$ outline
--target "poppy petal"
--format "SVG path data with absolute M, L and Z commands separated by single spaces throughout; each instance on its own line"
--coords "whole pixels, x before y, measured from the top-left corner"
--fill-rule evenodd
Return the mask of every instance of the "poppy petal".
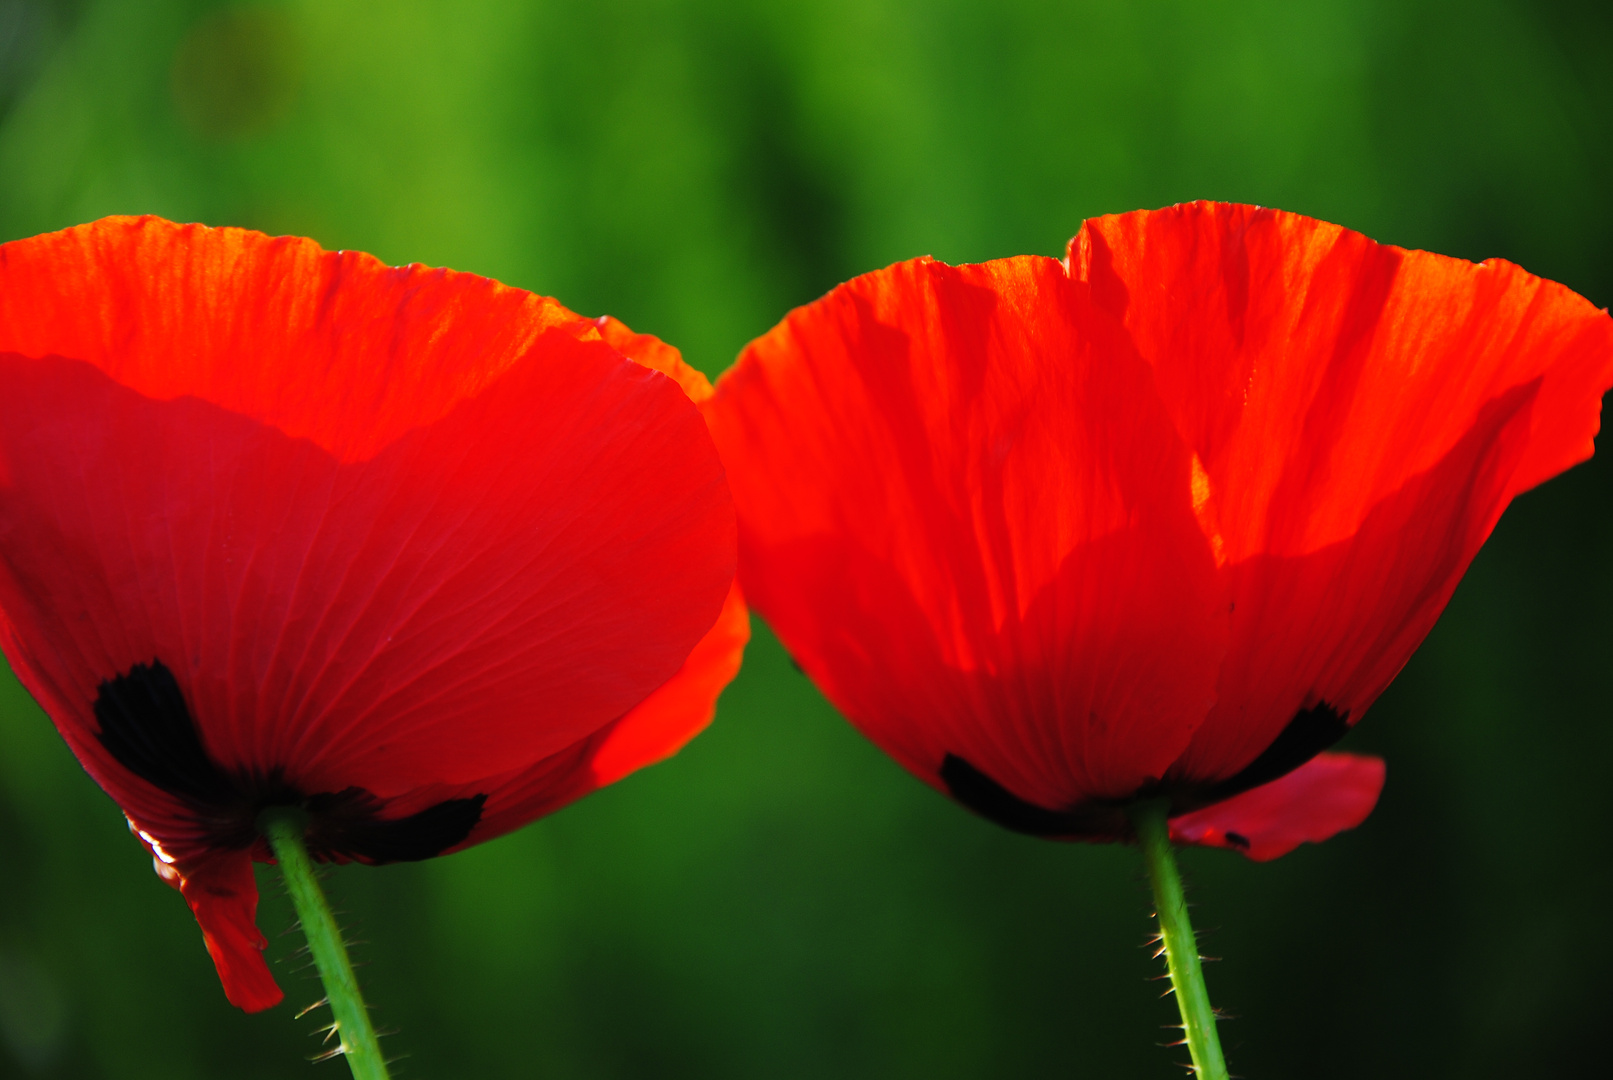
M 383 266 L 370 258 L 240 232 L 117 220 L 0 248 L 1 527 L 6 537 L 0 589 L 28 677 L 56 718 L 95 731 L 89 707 L 100 681 L 157 658 L 175 671 L 211 757 L 226 768 L 285 773 L 307 791 L 360 786 L 383 798 L 429 784 L 470 781 L 551 756 L 621 716 L 674 673 L 718 615 L 733 574 L 733 522 L 718 458 L 697 412 L 677 386 L 597 340 L 578 340 L 565 309 L 467 274 Z M 11 278 L 23 281 L 37 308 L 18 307 Z M 45 275 L 38 246 L 62 263 Z
M 595 787 L 606 786 L 637 770 L 673 756 L 714 718 L 717 698 L 738 672 L 750 633 L 748 609 L 736 581 L 713 628 L 696 645 L 678 673 L 644 699 L 625 716 L 600 733 L 589 764 Z
M 244 229 L 181 225 L 150 217 L 114 217 L 0 246 L 0 350 L 31 357 L 58 356 L 89 362 L 123 385 L 159 401 L 190 395 L 312 442 L 344 462 L 368 458 L 406 432 L 439 419 L 525 357 L 546 330 L 574 325 L 580 318 L 555 301 L 470 274 L 418 266 L 389 267 L 363 252 L 326 252 L 310 239 L 268 236 Z
M 219 852 L 188 862 L 176 861 L 166 849 L 131 821 L 130 828 L 153 855 L 153 866 L 161 879 L 181 892 L 203 932 L 205 947 L 213 960 L 229 1002 L 251 1014 L 279 1004 L 284 995 L 275 982 L 263 955 L 267 942 L 255 922 L 259 898 L 250 851 Z
M 1322 753 L 1285 776 L 1198 811 L 1170 819 L 1171 838 L 1176 842 L 1234 849 L 1257 861 L 1269 861 L 1289 852 L 1304 842 L 1316 843 L 1361 824 L 1373 810 L 1385 780 L 1385 765 L 1381 758 L 1342 753 Z
M 720 694 L 737 673 L 750 635 L 748 610 L 737 585 L 733 586 L 715 625 L 697 644 L 679 672 L 618 721 L 535 766 L 474 786 L 476 790 L 489 792 L 484 813 L 474 832 L 455 850 L 491 839 L 557 810 L 591 792 L 615 782 L 633 772 L 673 756 L 712 721 Z
M 672 756 L 712 721 L 718 695 L 737 674 L 750 633 L 748 610 L 736 579 L 713 628 L 696 645 L 678 673 L 598 736 L 589 767 L 596 787 L 612 783 L 638 769 Z M 696 405 L 707 401 L 715 391 L 704 374 L 683 361 L 680 351 L 651 335 L 635 333 L 618 320 L 605 315 L 594 321 L 605 341 L 625 356 L 672 378 Z
M 1613 381 L 1613 320 L 1573 292 L 1498 260 L 1475 264 L 1375 243 L 1341 227 L 1265 208 L 1197 203 L 1088 221 L 1071 244 L 1068 262 L 1105 310 L 1124 323 L 1193 457 L 1198 514 L 1226 575 L 1235 615 L 1215 708 L 1172 773 L 1186 782 L 1225 780 L 1254 759 L 1297 717 L 1323 705 L 1353 724 L 1428 632 L 1469 563 L 1513 495 L 1591 455 L 1602 394 Z
M 1029 257 L 955 268 L 924 258 L 862 276 L 792 315 L 745 351 L 705 409 L 729 472 L 741 528 L 741 586 L 801 666 L 851 721 L 916 774 L 944 790 L 942 764 L 954 756 L 1032 805 L 1060 808 L 1093 798 L 1119 798 L 1162 776 L 1210 705 L 1226 632 L 1225 604 L 1208 545 L 1192 514 L 1189 457 L 1117 324 L 1096 310 L 1056 261 Z
M 249 853 L 239 852 L 219 856 L 181 877 L 180 888 L 203 932 L 206 947 L 215 964 L 228 1000 L 248 1013 L 257 1012 L 277 1004 L 284 996 L 270 973 L 263 954 L 267 942 L 255 923 L 258 894 Z
M 718 696 L 737 673 L 750 635 L 748 608 L 735 581 L 714 624 L 694 648 L 677 673 L 624 716 L 593 735 L 532 768 L 481 785 L 490 792 L 481 821 L 461 848 L 503 834 L 646 766 L 671 757 L 713 720 Z M 616 318 L 606 316 L 576 324 L 574 331 L 584 338 L 594 333 L 624 356 L 672 378 L 692 401 L 700 404 L 714 392 L 705 375 L 683 361 L 680 351 L 651 335 L 634 333 Z
M 604 341 L 624 356 L 672 378 L 693 402 L 701 404 L 713 395 L 713 388 L 706 376 L 683 360 L 680 350 L 652 335 L 636 333 L 614 317 L 602 316 L 587 323 L 596 329 Z

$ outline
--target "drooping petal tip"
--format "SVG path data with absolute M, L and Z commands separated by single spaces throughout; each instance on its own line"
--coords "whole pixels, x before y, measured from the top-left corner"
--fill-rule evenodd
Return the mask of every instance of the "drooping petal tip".
M 259 898 L 251 850 L 227 851 L 177 863 L 152 836 L 130 821 L 130 830 L 150 853 L 158 877 L 181 893 L 201 929 L 205 945 L 230 1003 L 251 1014 L 277 1005 L 285 997 L 270 972 L 264 956 L 267 941 L 255 923 Z

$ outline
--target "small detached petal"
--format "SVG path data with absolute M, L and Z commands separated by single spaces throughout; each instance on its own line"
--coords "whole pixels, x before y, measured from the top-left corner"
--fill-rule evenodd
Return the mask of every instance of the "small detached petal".
M 1303 842 L 1319 842 L 1363 823 L 1376 804 L 1385 780 L 1385 764 L 1381 758 L 1343 753 L 1322 753 L 1280 778 L 1200 810 L 1170 819 L 1171 837 L 1178 842 L 1235 849 L 1256 861 L 1268 861 L 1288 853 Z

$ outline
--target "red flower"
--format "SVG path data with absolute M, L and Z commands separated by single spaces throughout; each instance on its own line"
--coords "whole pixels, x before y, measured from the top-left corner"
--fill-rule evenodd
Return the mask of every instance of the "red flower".
M 858 727 L 917 776 L 1007 827 L 1045 836 L 1114 840 L 1130 833 L 1121 807 L 1140 796 L 1169 796 L 1177 840 L 1238 848 L 1262 860 L 1360 823 L 1374 804 L 1384 776 L 1379 760 L 1321 753 L 1353 725 L 1421 642 L 1510 498 L 1592 454 L 1602 392 L 1613 382 L 1613 320 L 1570 291 L 1498 260 L 1479 265 L 1379 244 L 1331 224 L 1255 207 L 1201 203 L 1088 221 L 1063 262 L 1030 256 L 956 268 L 923 258 L 860 277 L 799 311 L 747 348 L 707 408 L 740 514 L 740 584 L 809 676 Z
M 0 247 L 0 644 L 15 671 L 193 908 L 231 1002 L 254 1011 L 281 999 L 262 957 L 251 858 L 269 858 L 254 821 L 266 805 L 303 805 L 315 857 L 376 863 L 424 858 L 492 838 L 674 751 L 709 721 L 717 693 L 736 671 L 749 623 L 733 581 L 734 521 L 722 470 L 693 398 L 710 389 L 670 348 L 608 320 L 584 321 L 553 301 L 474 276 L 322 251 L 312 241 L 122 217 Z

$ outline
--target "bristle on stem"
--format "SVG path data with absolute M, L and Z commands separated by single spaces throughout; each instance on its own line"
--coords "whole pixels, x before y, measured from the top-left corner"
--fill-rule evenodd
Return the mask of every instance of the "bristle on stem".
M 258 821 L 259 829 L 270 843 L 303 928 L 310 953 L 319 972 L 334 1019 L 331 1029 L 340 1038 L 338 1045 L 314 1060 L 323 1060 L 339 1055 L 345 1057 L 355 1080 L 388 1080 L 387 1069 L 337 923 L 325 898 L 304 841 L 305 815 L 293 808 L 267 810 Z
M 1193 1071 L 1198 1080 L 1229 1080 L 1216 1028 L 1216 1014 L 1210 1005 L 1197 946 L 1169 835 L 1167 800 L 1151 800 L 1134 804 L 1129 811 L 1145 861 L 1153 893 L 1168 970 L 1179 1008 Z

